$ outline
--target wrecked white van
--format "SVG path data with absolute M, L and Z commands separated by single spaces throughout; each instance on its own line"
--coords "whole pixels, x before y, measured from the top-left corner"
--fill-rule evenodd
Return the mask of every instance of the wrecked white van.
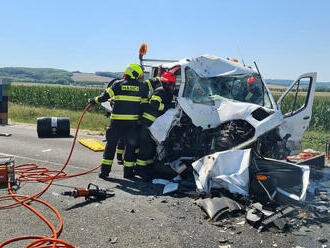
M 289 155 L 297 154 L 301 149 L 302 137 L 310 122 L 316 82 L 316 72 L 307 73 L 298 77 L 276 103 L 270 91 L 258 71 L 249 66 L 243 65 L 232 59 L 226 59 L 210 55 L 204 55 L 196 58 L 184 59 L 162 64 L 162 71 L 173 71 L 177 77 L 176 90 L 176 105 L 174 109 L 170 109 L 163 115 L 157 118 L 150 128 L 152 136 L 157 144 L 156 162 L 169 165 L 178 172 L 180 165 L 184 162 L 191 163 L 206 155 L 231 149 L 236 150 L 250 148 L 261 155 L 269 158 L 282 159 Z M 148 69 L 147 77 L 151 78 L 158 75 L 158 64 L 148 65 L 143 64 L 144 68 Z M 111 112 L 110 103 L 101 103 L 107 111 Z M 164 61 L 166 60 L 141 59 L 141 64 L 146 61 L 151 62 Z
M 279 159 L 300 152 L 303 133 L 308 127 L 311 117 L 317 73 L 313 72 L 301 75 L 276 102 L 258 71 L 233 60 L 220 58 L 215 56 L 204 55 L 199 57 L 163 64 L 161 70 L 174 72 L 177 77 L 177 96 L 175 109 L 171 109 L 157 119 L 150 128 L 150 132 L 157 143 L 157 161 L 164 163 L 168 163 L 174 166 L 182 161 L 193 161 L 206 155 L 225 150 L 234 149 L 252 148 L 263 156 Z M 149 77 L 155 77 L 158 73 L 158 65 L 151 66 Z M 290 109 L 283 113 L 282 104 L 288 105 Z

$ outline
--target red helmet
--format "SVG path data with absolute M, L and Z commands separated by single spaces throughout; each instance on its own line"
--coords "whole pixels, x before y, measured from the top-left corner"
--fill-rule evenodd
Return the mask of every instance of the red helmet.
M 247 82 L 250 83 L 254 83 L 255 82 L 255 78 L 252 76 L 248 78 Z
M 161 76 L 160 80 L 161 80 L 162 83 L 175 83 L 176 81 L 176 75 L 175 77 L 174 73 L 170 72 L 164 72 Z

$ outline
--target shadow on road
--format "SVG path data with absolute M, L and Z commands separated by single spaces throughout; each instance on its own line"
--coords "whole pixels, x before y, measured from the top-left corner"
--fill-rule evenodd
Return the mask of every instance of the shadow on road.
M 162 193 L 163 186 L 161 185 L 156 185 L 151 183 L 153 182 L 145 182 L 141 179 L 136 177 L 132 180 L 113 178 L 103 179 L 106 181 L 118 184 L 115 188 L 120 189 L 124 191 L 133 195 L 143 195 L 147 196 L 152 195 L 161 195 Z
M 113 178 L 103 179 L 106 181 L 118 184 L 114 187 L 116 188 L 133 195 L 156 196 L 164 195 L 163 194 L 164 185 L 160 184 L 154 184 L 151 182 L 146 182 L 139 178 L 136 177 L 132 180 Z M 196 187 L 194 182 L 187 180 L 179 182 L 178 190 L 167 194 L 175 198 L 190 197 L 194 198 L 196 191 L 195 192 Z

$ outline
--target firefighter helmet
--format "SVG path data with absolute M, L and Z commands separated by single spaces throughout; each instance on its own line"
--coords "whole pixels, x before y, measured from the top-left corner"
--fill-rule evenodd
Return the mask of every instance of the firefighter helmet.
M 160 78 L 163 84 L 164 83 L 175 83 L 176 81 L 176 75 L 175 77 L 174 73 L 170 72 L 164 72 L 161 76 L 161 78 Z
M 247 81 L 249 83 L 254 83 L 255 82 L 255 78 L 252 76 L 248 78 Z
M 174 89 L 175 84 L 176 80 L 176 75 L 175 77 L 174 73 L 170 72 L 164 72 L 161 76 L 160 80 L 162 83 L 163 88 L 166 90 L 173 91 Z
M 143 71 L 141 67 L 139 66 L 141 65 L 135 64 L 131 64 L 129 65 L 128 65 L 125 71 L 125 77 L 128 76 L 133 79 L 138 79 L 143 75 Z

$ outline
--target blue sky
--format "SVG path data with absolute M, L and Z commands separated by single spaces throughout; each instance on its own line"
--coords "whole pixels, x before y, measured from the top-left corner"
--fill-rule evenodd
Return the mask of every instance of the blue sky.
M 123 71 L 127 64 L 138 61 L 138 50 L 141 43 L 148 43 L 148 58 L 178 59 L 206 54 L 212 54 L 222 57 L 244 58 L 245 64 L 252 64 L 255 60 L 265 78 L 294 79 L 300 74 L 312 71 L 318 72 L 318 81 L 330 81 L 330 1 L 281 0 L 273 1 L 204 0 L 200 1 L 173 0 L 161 1 L 154 0 L 96 1 L 60 0 L 52 1 L 23 0 L 19 1 L 1 1 L 0 28 L 0 67 L 15 66 L 60 68 L 71 71 L 76 70 L 84 72 L 107 71 Z

